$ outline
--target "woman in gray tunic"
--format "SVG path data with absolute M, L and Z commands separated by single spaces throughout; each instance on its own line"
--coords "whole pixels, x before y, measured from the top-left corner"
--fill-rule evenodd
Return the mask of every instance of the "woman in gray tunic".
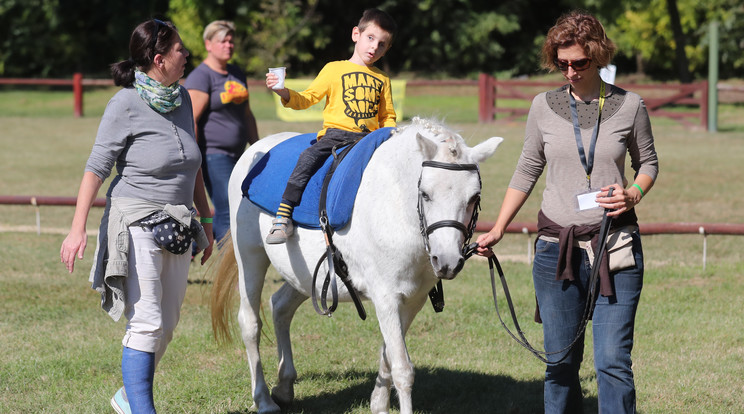
M 110 402 L 118 413 L 155 413 L 152 391 L 155 367 L 164 353 L 179 319 L 181 305 L 185 295 L 191 254 L 178 254 L 166 237 L 182 241 L 194 236 L 203 250 L 202 264 L 210 257 L 212 249 L 211 213 L 200 172 L 201 155 L 194 137 L 192 108 L 188 92 L 179 85 L 188 55 L 173 24 L 152 19 L 138 25 L 132 33 L 129 46 L 130 58 L 111 66 L 115 85 L 124 87 L 108 102 L 81 182 L 71 229 L 61 247 L 60 255 L 69 272 L 73 271 L 76 257 L 82 258 L 87 243 L 86 224 L 89 211 L 103 182 L 116 166 L 116 176 L 112 179 L 107 195 L 107 204 L 101 224 L 95 260 L 91 275 L 92 287 L 101 293 L 101 305 L 115 321 L 123 314 L 128 320 L 124 337 L 121 367 L 124 387 L 117 391 Z M 153 229 L 165 231 L 162 239 L 155 239 Z M 200 217 L 199 222 L 195 218 L 194 204 Z

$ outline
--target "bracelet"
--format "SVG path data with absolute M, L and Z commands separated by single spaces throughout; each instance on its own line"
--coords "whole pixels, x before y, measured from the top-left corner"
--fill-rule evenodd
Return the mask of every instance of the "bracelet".
M 642 198 L 645 195 L 644 192 L 640 186 L 636 183 L 635 183 L 631 186 L 637 188 L 641 194 Z
M 213 223 L 213 218 L 211 217 L 200 217 L 200 223 L 206 224 L 210 224 Z

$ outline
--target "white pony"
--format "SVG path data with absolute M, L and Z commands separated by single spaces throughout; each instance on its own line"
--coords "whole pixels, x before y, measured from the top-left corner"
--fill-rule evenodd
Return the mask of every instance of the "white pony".
M 401 414 L 413 413 L 411 395 L 415 373 L 405 343 L 405 336 L 415 316 L 427 301 L 429 291 L 442 279 L 453 279 L 464 265 L 463 244 L 467 236 L 465 231 L 479 202 L 481 186 L 477 164 L 491 156 L 503 139 L 496 136 L 470 149 L 460 136 L 440 123 L 416 118 L 410 125 L 399 128 L 374 153 L 362 177 L 350 223 L 334 234 L 333 240 L 346 262 L 351 283 L 361 297 L 373 302 L 383 339 L 379 359 L 379 371 L 372 395 L 370 408 L 373 413 L 389 412 L 391 385 L 397 390 Z M 252 381 L 252 396 L 259 413 L 280 412 L 280 406 L 291 403 L 294 397 L 293 384 L 298 377 L 292 359 L 289 327 L 296 310 L 311 294 L 313 289 L 320 293 L 321 286 L 312 287 L 313 272 L 318 260 L 325 252 L 324 234 L 319 230 L 298 228 L 285 245 L 266 245 L 263 240 L 271 225 L 272 217 L 242 196 L 241 185 L 248 171 L 272 147 L 296 134 L 280 133 L 260 140 L 249 148 L 237 163 L 229 183 L 232 245 L 222 249 L 230 259 L 230 246 L 234 250 L 237 266 L 230 260 L 223 260 L 214 281 L 212 297 L 212 318 L 215 335 L 229 339 L 229 296 L 239 278 L 240 305 L 238 319 L 247 353 Z M 259 351 L 262 323 L 259 312 L 266 271 L 271 263 L 286 281 L 270 298 L 279 356 L 278 379 L 270 394 L 264 376 Z M 339 284 L 339 301 L 349 301 L 351 296 L 343 284 Z

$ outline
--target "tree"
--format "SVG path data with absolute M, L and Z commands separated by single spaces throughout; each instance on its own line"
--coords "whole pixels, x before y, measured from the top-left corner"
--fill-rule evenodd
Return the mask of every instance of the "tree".
M 716 8 L 710 8 L 709 12 L 706 16 L 706 22 L 715 21 L 719 22 L 720 39 L 719 50 L 720 55 L 719 76 L 723 79 L 738 77 L 741 78 L 744 73 L 744 39 L 744 4 L 739 0 L 720 1 L 720 7 Z M 703 52 L 707 54 L 708 36 L 709 25 L 705 24 L 699 31 Z
M 213 20 L 224 19 L 233 21 L 236 26 L 236 48 L 233 62 L 250 75 L 259 76 L 265 74 L 268 67 L 277 65 L 290 66 L 295 61 L 311 61 L 313 57 L 307 45 L 312 42 L 321 47 L 325 44 L 313 38 L 317 31 L 322 39 L 322 30 L 314 31 L 309 27 L 318 21 L 315 11 L 318 0 L 280 0 L 269 2 L 255 0 L 251 1 L 225 0 L 217 3 L 204 0 L 170 0 L 169 14 L 178 28 L 185 45 L 192 53 L 191 64 L 196 65 L 206 57 L 202 36 L 204 27 Z
M 721 50 L 722 63 L 720 67 L 722 78 L 739 75 L 744 64 L 741 51 L 744 44 L 741 40 L 744 32 L 744 7 L 739 0 L 710 0 L 704 3 L 694 0 L 629 0 L 623 3 L 625 8 L 619 13 L 615 13 L 616 18 L 605 16 L 604 21 L 612 22 L 607 27 L 609 36 L 619 45 L 619 60 L 632 63 L 637 55 L 640 61 L 636 66 L 644 73 L 658 79 L 676 79 L 686 82 L 685 68 L 678 68 L 686 58 L 686 69 L 690 75 L 689 79 L 704 77 L 707 73 L 707 39 L 708 23 L 713 20 L 721 22 Z M 679 16 L 673 18 L 667 6 L 675 1 Z M 619 67 L 621 72 L 631 72 L 630 63 L 623 67 Z M 674 20 L 678 20 L 679 25 L 677 29 L 672 28 Z
M 564 0 L 549 2 L 538 0 L 495 2 L 487 0 L 423 0 L 415 2 L 400 0 L 372 1 L 360 0 L 350 3 L 345 0 L 325 0 L 317 5 L 317 14 L 322 20 L 312 28 L 324 39 L 324 47 L 313 50 L 314 61 L 301 62 L 297 69 L 305 73 L 315 73 L 324 62 L 350 58 L 352 49 L 350 34 L 365 8 L 377 7 L 387 12 L 398 22 L 399 29 L 391 49 L 380 62 L 381 67 L 393 74 L 400 73 L 414 73 L 421 77 L 475 77 L 478 72 L 496 73 L 505 78 L 519 74 L 531 74 L 539 70 L 539 39 L 555 21 L 558 16 L 576 1 Z
M 29 77 L 70 77 L 73 72 L 81 71 L 87 76 L 108 77 L 108 64 L 128 57 L 128 38 L 134 26 L 148 18 L 157 17 L 172 20 L 176 25 L 186 46 L 192 52 L 191 65 L 199 64 L 205 56 L 202 34 L 205 25 L 215 19 L 233 20 L 237 25 L 235 62 L 251 76 L 262 77 L 269 66 L 287 66 L 293 76 L 314 76 L 327 61 L 350 58 L 352 51 L 351 32 L 365 8 L 378 7 L 393 15 L 400 27 L 392 48 L 379 64 L 393 76 L 442 77 L 474 77 L 480 71 L 506 78 L 539 73 L 539 49 L 547 31 L 561 14 L 576 8 L 584 8 L 598 16 L 619 48 L 615 62 L 621 74 L 639 70 L 655 79 L 689 79 L 704 77 L 707 73 L 708 23 L 714 20 L 720 22 L 720 78 L 740 76 L 744 71 L 744 5 L 741 0 L 568 0 L 530 0 L 495 2 L 488 0 L 355 0 L 216 0 L 130 0 L 124 3 L 105 0 L 0 0 L 0 76 Z
M 131 0 L 127 2 L 111 2 L 103 0 L 0 0 L 0 75 L 22 77 L 70 77 L 74 71 L 96 76 L 108 76 L 109 64 L 128 57 L 128 43 L 132 29 L 146 18 L 158 15 L 167 9 L 168 0 Z
M 688 67 L 689 63 L 685 52 L 686 38 L 681 26 L 680 17 L 677 5 L 677 0 L 668 0 L 666 1 L 675 44 L 675 59 L 678 73 L 681 83 L 689 83 L 692 81 L 690 72 Z

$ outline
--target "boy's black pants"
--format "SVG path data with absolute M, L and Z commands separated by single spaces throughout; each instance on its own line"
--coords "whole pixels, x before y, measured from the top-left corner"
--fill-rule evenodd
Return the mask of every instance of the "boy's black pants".
M 356 141 L 364 137 L 368 133 L 364 132 L 355 132 L 332 128 L 329 128 L 324 136 L 315 143 L 301 153 L 296 165 L 288 180 L 285 190 L 282 197 L 282 201 L 289 204 L 294 207 L 300 203 L 303 191 L 313 174 L 323 165 L 325 161 L 331 154 L 334 147 L 338 145 L 340 147 L 351 141 Z

